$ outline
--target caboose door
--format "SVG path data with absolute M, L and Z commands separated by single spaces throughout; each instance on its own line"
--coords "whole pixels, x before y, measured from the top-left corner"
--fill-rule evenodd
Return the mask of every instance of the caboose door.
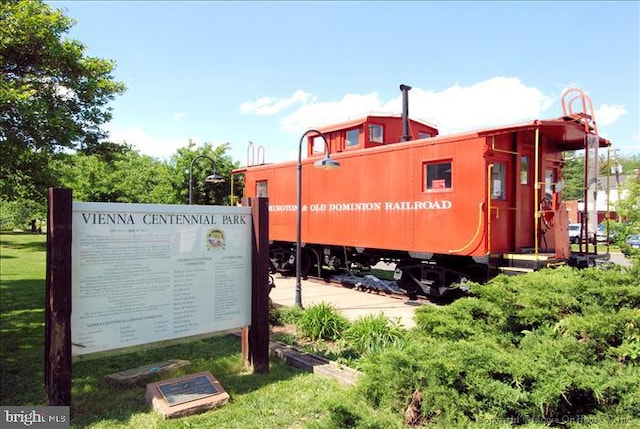
M 489 219 L 490 239 L 490 252 L 514 252 L 515 238 L 513 232 L 515 228 L 515 206 L 516 200 L 514 183 L 515 169 L 515 162 L 512 154 L 502 151 L 495 154 L 491 162 L 490 169 L 491 173 L 489 182 L 491 215 Z
M 521 250 L 534 247 L 535 234 L 534 201 L 534 180 L 533 176 L 534 156 L 533 146 L 527 145 L 523 143 L 518 153 L 516 163 L 516 170 L 518 173 L 515 178 L 516 182 L 515 186 L 516 192 L 516 225 L 515 234 L 516 250 Z

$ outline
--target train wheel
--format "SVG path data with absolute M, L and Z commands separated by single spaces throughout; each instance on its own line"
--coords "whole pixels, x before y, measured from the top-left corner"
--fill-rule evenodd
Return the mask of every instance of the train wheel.
M 278 247 L 276 248 L 272 248 L 269 255 L 270 259 L 270 268 L 272 273 L 283 273 L 288 274 L 291 270 L 295 270 L 295 260 L 290 253 L 284 249 Z
M 410 300 L 416 300 L 418 295 L 421 291 L 417 282 L 421 277 L 421 269 L 417 262 L 409 259 L 400 261 L 396 266 L 394 277 L 399 288 L 405 291 Z
M 306 277 L 309 273 L 313 264 L 313 257 L 312 253 L 308 250 L 306 249 L 302 249 L 301 256 L 301 276 Z M 295 272 L 295 266 L 294 268 L 294 274 Z

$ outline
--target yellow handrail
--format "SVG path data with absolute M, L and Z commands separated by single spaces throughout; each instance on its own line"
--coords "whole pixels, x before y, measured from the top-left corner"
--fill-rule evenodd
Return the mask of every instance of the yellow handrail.
M 478 222 L 476 231 L 474 235 L 469 242 L 462 247 L 457 249 L 450 250 L 448 251 L 451 255 L 451 253 L 456 253 L 460 252 L 470 246 L 476 239 L 481 229 L 482 221 L 482 207 L 483 203 L 482 200 L 479 204 L 479 209 Z
M 534 187 L 534 220 L 535 226 L 534 230 L 535 242 L 534 247 L 536 264 L 538 262 L 539 256 L 538 254 L 539 250 L 538 234 L 539 226 L 539 218 L 540 214 L 539 209 L 539 191 L 540 187 L 539 176 L 539 128 L 536 128 L 535 133 L 535 169 L 534 176 L 535 174 Z
M 491 234 L 491 183 L 493 163 L 489 163 L 487 167 L 487 255 L 490 254 Z

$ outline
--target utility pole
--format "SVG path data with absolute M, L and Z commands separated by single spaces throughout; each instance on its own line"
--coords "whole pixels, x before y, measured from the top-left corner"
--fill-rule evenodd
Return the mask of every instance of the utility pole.
M 619 187 L 620 183 L 620 174 L 622 171 L 622 167 L 619 163 L 619 157 L 618 155 L 619 149 L 615 148 L 617 149 L 611 149 L 611 152 L 615 153 L 614 154 L 614 164 L 613 168 L 616 179 L 616 187 Z

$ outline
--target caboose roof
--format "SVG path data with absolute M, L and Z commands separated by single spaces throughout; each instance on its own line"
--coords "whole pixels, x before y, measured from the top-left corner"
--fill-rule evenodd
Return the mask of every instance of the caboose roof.
M 334 131 L 352 128 L 362 124 L 372 119 L 381 118 L 396 118 L 400 119 L 403 117 L 399 114 L 381 113 L 370 113 L 365 115 L 359 116 L 337 124 L 327 124 L 316 128 L 323 133 L 328 133 Z M 423 120 L 409 118 L 410 121 L 427 126 L 432 128 L 437 129 L 435 125 Z
M 569 117 L 559 117 L 561 118 L 542 120 L 538 119 L 525 122 L 519 123 L 450 134 L 440 135 L 431 139 L 435 141 L 442 142 L 466 138 L 483 137 L 514 132 L 539 129 L 541 134 L 557 144 L 561 150 L 565 151 L 570 150 L 578 150 L 585 149 L 585 131 L 584 124 L 577 122 Z M 599 136 L 599 147 L 607 147 L 611 145 L 610 141 Z
M 534 130 L 538 128 L 542 134 L 550 140 L 558 144 L 562 150 L 579 150 L 585 148 L 585 137 L 586 133 L 584 124 L 576 121 L 569 117 L 561 117 L 556 119 L 541 120 L 537 120 L 516 124 L 491 128 L 477 131 L 477 135 L 490 135 L 501 134 L 516 131 L 521 131 L 529 129 Z M 599 147 L 607 147 L 611 145 L 610 141 L 599 136 Z

